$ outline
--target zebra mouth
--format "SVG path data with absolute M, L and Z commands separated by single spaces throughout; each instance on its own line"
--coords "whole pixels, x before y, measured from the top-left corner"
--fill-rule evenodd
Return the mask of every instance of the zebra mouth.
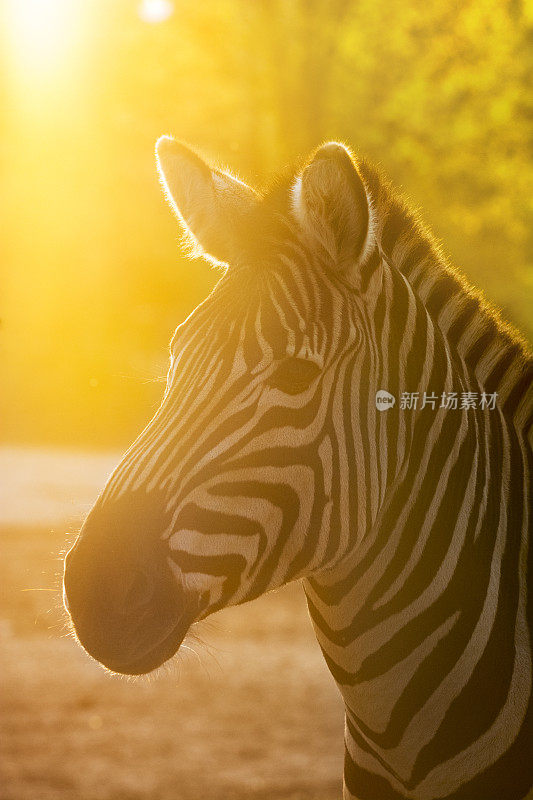
M 178 618 L 174 616 L 174 620 L 157 618 L 152 608 L 139 619 L 133 620 L 111 618 L 113 623 L 107 626 L 106 635 L 101 635 L 103 626 L 87 619 L 82 620 L 78 619 L 74 626 L 76 638 L 89 655 L 111 672 L 132 676 L 146 674 L 158 668 L 175 655 L 197 615 L 197 606 L 190 606 L 183 608 Z
M 190 627 L 192 620 L 180 618 L 176 625 L 172 627 L 170 631 L 162 635 L 159 640 L 150 644 L 147 648 L 141 643 L 135 648 L 135 652 L 127 655 L 103 660 L 100 655 L 97 660 L 110 671 L 121 674 L 134 676 L 146 674 L 160 667 L 177 653 Z

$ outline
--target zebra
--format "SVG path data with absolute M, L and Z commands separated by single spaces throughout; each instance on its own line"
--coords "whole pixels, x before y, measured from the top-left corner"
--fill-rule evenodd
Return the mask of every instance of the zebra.
M 112 672 L 133 675 L 150 672 L 175 655 L 191 626 L 224 607 L 241 604 L 292 581 L 301 580 L 318 643 L 345 703 L 345 755 L 342 797 L 360 800 L 521 800 L 533 784 L 532 619 L 530 509 L 532 463 L 533 361 L 524 341 L 446 260 L 435 240 L 379 171 L 340 142 L 328 142 L 262 193 L 210 163 L 190 147 L 164 135 L 155 147 L 162 187 L 181 227 L 187 249 L 223 268 L 214 290 L 176 330 L 170 345 L 170 364 L 162 404 L 109 478 L 65 560 L 64 597 L 76 638 L 90 655 Z

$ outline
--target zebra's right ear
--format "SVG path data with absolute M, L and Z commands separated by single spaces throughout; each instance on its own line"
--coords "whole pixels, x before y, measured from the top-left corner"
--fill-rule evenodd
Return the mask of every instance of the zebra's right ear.
M 348 148 L 336 142 L 330 142 L 317 149 L 312 155 L 293 185 L 292 192 L 292 210 L 312 247 L 316 248 L 331 269 L 343 274 L 357 286 L 360 282 L 360 271 L 371 252 L 375 243 L 372 205 L 354 157 Z
M 211 167 L 191 149 L 168 136 L 162 136 L 156 143 L 157 166 L 164 192 L 170 205 L 182 227 L 186 239 L 191 246 L 191 255 L 202 256 L 212 261 L 226 263 L 230 261 L 234 253 L 239 236 L 240 224 L 243 218 L 257 202 L 257 195 L 253 189 L 228 173 Z

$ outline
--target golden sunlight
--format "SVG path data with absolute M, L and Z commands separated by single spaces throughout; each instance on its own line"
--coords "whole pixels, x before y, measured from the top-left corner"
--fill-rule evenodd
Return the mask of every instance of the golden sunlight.
M 138 11 L 139 16 L 144 22 L 155 23 L 164 22 L 173 14 L 174 8 L 174 4 L 168 0 L 144 0 L 139 4 Z
M 41 78 L 57 74 L 60 70 L 65 68 L 65 57 L 68 50 L 72 47 L 79 5 L 71 0 L 7 0 L 7 20 L 13 67 L 22 74 L 30 74 L 33 80 L 36 76 Z

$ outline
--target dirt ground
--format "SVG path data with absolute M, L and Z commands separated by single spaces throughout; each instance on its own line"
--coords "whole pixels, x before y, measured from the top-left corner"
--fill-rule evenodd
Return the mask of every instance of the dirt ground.
M 338 800 L 341 794 L 343 713 L 341 701 L 315 641 L 300 585 L 288 587 L 240 608 L 225 610 L 200 626 L 189 647 L 154 678 L 131 680 L 110 676 L 86 656 L 66 632 L 57 589 L 60 582 L 61 552 L 71 537 L 64 532 L 75 525 L 29 524 L 0 524 L 0 585 L 1 711 L 0 796 L 1 800 L 236 800 L 250 798 Z M 54 487 L 56 501 L 61 488 Z M 54 482 L 48 470 L 49 487 Z

